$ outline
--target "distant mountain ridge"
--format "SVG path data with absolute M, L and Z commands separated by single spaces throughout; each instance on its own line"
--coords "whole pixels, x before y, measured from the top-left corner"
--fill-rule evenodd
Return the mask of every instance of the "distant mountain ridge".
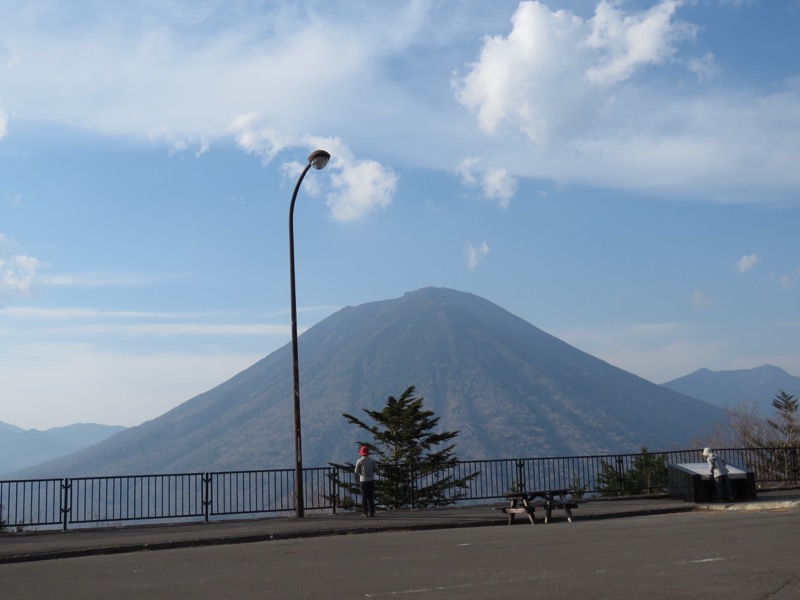
M 767 365 L 751 369 L 719 371 L 712 371 L 708 369 L 700 369 L 690 374 L 662 384 L 671 390 L 697 398 L 721 407 L 733 408 L 755 404 L 761 414 L 767 415 L 773 412 L 771 402 L 781 390 L 800 399 L 800 377 L 791 375 L 779 367 Z
M 642 445 L 663 449 L 685 446 L 701 432 L 724 420 L 724 410 L 651 383 L 580 351 L 488 301 L 471 294 L 442 288 L 424 288 L 398 298 L 343 308 L 300 335 L 299 344 L 304 466 L 319 466 L 352 458 L 359 433 L 348 426 L 341 413 L 361 414 L 361 408 L 381 409 L 388 395 L 397 395 L 413 384 L 427 407 L 436 413 L 443 429 L 460 430 L 456 450 L 460 459 L 549 456 L 638 451 Z M 207 471 L 291 467 L 294 463 L 291 364 L 291 348 L 288 344 L 227 381 L 186 402 L 158 418 L 128 430 L 92 448 L 27 471 L 31 476 L 65 476 Z
M 28 430 L 6 423 L 0 422 L 0 476 L 65 455 L 105 440 L 117 433 L 126 429 L 125 427 L 82 423 L 40 431 L 34 429 Z

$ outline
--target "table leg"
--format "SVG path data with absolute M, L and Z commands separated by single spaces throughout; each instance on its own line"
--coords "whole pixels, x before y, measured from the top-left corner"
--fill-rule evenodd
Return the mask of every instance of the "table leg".
M 536 525 L 535 516 L 535 506 L 526 500 L 522 500 L 526 508 L 528 517 L 531 524 Z

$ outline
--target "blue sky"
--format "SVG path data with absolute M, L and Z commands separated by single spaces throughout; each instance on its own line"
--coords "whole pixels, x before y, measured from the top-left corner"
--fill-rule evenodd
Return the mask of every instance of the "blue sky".
M 659 384 L 702 368 L 726 370 L 773 364 L 800 376 L 800 0 L 586 0 L 537 2 L 461 0 L 395 2 L 265 1 L 0 1 L 0 421 L 40 429 L 77 422 L 135 425 L 152 418 L 240 372 L 290 340 L 287 219 L 292 188 L 310 150 L 323 147 L 334 156 L 326 170 L 309 172 L 300 191 L 295 216 L 299 327 L 304 330 L 344 306 L 389 299 L 426 286 L 448 287 L 480 295 L 590 354 Z

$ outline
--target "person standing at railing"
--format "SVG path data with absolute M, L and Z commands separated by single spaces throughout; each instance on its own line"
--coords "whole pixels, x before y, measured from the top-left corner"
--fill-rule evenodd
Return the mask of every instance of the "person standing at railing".
M 727 502 L 732 501 L 733 497 L 729 478 L 729 474 L 725 460 L 720 456 L 716 455 L 711 448 L 704 448 L 703 455 L 709 466 L 711 474 L 714 479 L 716 491 L 716 501 Z
M 375 517 L 375 500 L 374 495 L 375 479 L 375 475 L 377 471 L 377 462 L 369 456 L 369 448 L 366 446 L 362 446 L 359 451 L 360 457 L 355 466 L 355 473 L 359 478 L 362 500 L 362 517 Z

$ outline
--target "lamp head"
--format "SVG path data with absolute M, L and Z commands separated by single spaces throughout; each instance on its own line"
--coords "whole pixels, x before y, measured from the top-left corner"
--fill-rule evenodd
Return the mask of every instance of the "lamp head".
M 323 169 L 327 164 L 330 158 L 330 154 L 324 150 L 316 150 L 308 156 L 308 161 L 315 169 L 319 170 Z

